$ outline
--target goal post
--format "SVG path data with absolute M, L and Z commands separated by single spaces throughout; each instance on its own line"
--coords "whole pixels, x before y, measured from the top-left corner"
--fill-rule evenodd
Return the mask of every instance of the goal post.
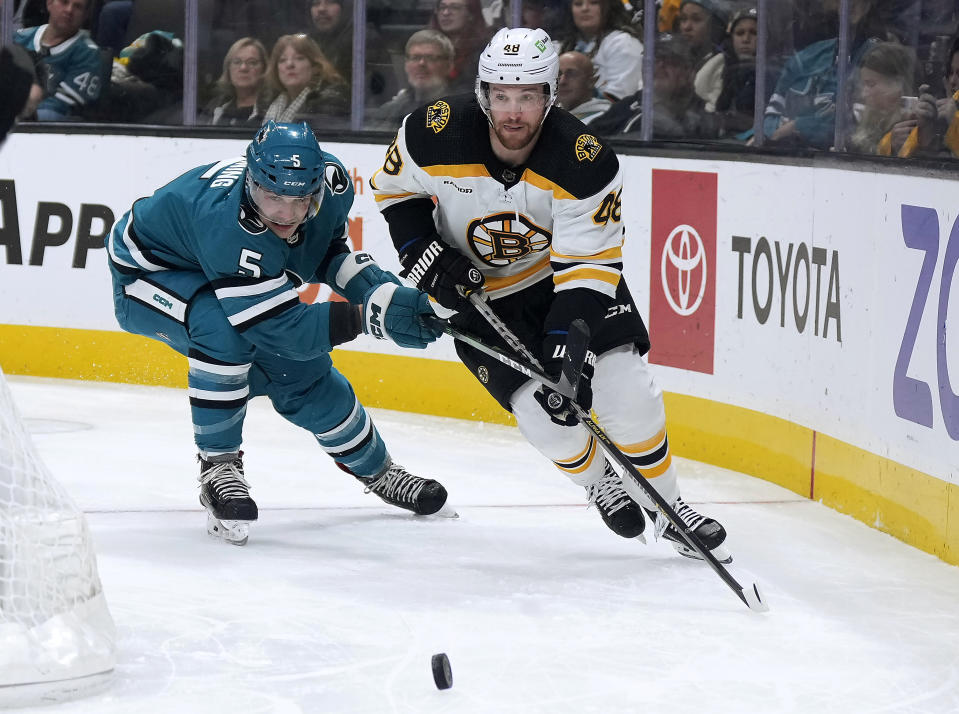
M 0 369 L 0 706 L 33 704 L 57 701 L 95 693 L 107 685 L 115 664 L 115 628 L 103 594 L 88 526 L 84 515 L 44 465 L 19 414 L 3 374 Z

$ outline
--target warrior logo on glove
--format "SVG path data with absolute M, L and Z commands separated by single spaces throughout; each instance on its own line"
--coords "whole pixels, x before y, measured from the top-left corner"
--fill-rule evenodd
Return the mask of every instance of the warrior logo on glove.
M 483 274 L 470 260 L 455 248 L 446 244 L 436 235 L 414 239 L 400 249 L 400 261 L 404 268 L 402 276 L 412 281 L 418 288 L 427 292 L 442 306 L 452 310 L 464 310 L 468 305 L 467 295 L 482 288 L 485 281 Z

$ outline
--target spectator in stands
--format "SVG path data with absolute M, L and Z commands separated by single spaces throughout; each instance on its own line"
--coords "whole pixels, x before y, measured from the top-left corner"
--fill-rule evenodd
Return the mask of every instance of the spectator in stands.
M 254 37 L 260 40 L 269 50 L 280 36 L 309 31 L 309 0 L 198 0 L 199 23 L 198 52 L 198 83 L 202 90 L 212 89 L 222 70 L 222 60 L 231 45 L 240 37 Z M 148 8 L 160 6 L 179 7 L 178 15 L 183 16 L 183 0 L 136 0 Z M 201 107 L 213 98 L 208 92 L 203 92 L 198 98 Z
M 201 113 L 201 122 L 213 125 L 230 126 L 260 126 L 269 103 L 266 94 L 266 73 L 268 57 L 265 47 L 259 40 L 246 36 L 233 43 L 223 60 L 223 71 L 216 83 L 214 98 Z
M 833 145 L 836 109 L 835 98 L 838 80 L 838 37 L 812 43 L 799 50 L 786 61 L 764 113 L 763 130 L 767 141 L 773 143 L 799 145 L 828 150 Z M 851 43 L 852 66 L 857 66 L 865 52 L 882 37 L 887 36 L 878 7 L 878 0 L 851 0 L 850 21 L 853 28 Z M 824 4 L 838 5 L 838 0 L 823 0 Z
M 852 108 L 853 123 L 846 147 L 848 151 L 866 154 L 897 155 L 905 143 L 908 136 L 917 123 L 914 106 L 904 106 L 904 97 L 914 94 L 914 58 L 910 50 L 895 42 L 881 42 L 869 48 L 863 55 L 857 71 L 855 94 L 855 101 Z
M 372 129 L 394 130 L 400 126 L 404 117 L 418 107 L 431 102 L 448 93 L 450 72 L 455 52 L 449 37 L 436 30 L 424 29 L 414 33 L 406 43 L 404 67 L 408 85 L 389 101 L 371 112 L 367 128 Z
M 449 75 L 451 93 L 473 91 L 479 56 L 490 37 L 490 31 L 484 19 L 480 0 L 438 0 L 429 24 L 430 28 L 441 32 L 449 38 L 454 48 L 454 56 L 453 67 Z
M 313 40 L 304 34 L 281 36 L 274 45 L 269 62 L 268 82 L 277 95 L 267 110 L 265 119 L 288 123 L 302 121 L 314 122 L 318 117 L 348 116 L 350 105 L 349 87 Z
M 728 136 L 745 132 L 753 128 L 754 118 L 756 83 L 757 7 L 743 7 L 734 14 L 728 26 L 721 52 L 709 59 L 697 73 L 695 84 L 697 93 L 705 102 L 706 111 L 717 113 L 720 117 L 723 134 Z M 775 75 L 767 68 L 766 81 L 766 98 L 775 84 Z
M 679 31 L 688 43 L 692 54 L 695 70 L 699 70 L 709 58 L 721 51 L 720 46 L 725 35 L 725 22 L 727 18 L 716 0 L 681 0 L 678 18 Z
M 307 0 L 312 28 L 311 36 L 337 71 L 348 83 L 352 85 L 353 41 L 354 30 L 353 17 L 353 0 Z M 365 98 L 368 105 L 377 107 L 396 90 L 392 63 L 386 46 L 374 24 L 367 22 L 365 28 L 366 43 L 365 68 Z
M 725 14 L 718 4 L 719 0 L 682 0 L 678 17 L 679 30 L 691 48 L 696 75 L 694 83 L 697 94 L 704 99 L 710 112 L 714 109 L 716 100 L 722 90 L 722 63 L 723 50 L 722 43 L 726 33 Z
M 33 61 L 27 52 L 18 46 L 12 45 L 8 47 L 0 47 L 0 145 L 5 139 L 7 134 L 18 117 L 31 115 L 42 98 L 43 90 L 37 82 Z
M 128 29 L 133 10 L 133 0 L 105 0 L 97 18 L 95 38 L 97 45 L 105 49 L 110 49 L 114 57 L 118 57 L 125 44 Z
M 643 46 L 621 0 L 572 0 L 566 11 L 565 17 L 557 41 L 557 52 L 563 53 L 574 50 L 586 54 L 591 60 L 598 76 L 596 83 L 598 91 L 612 102 L 630 95 L 642 86 L 642 62 Z
M 40 84 L 44 87 L 45 95 L 35 111 L 39 121 L 74 121 L 80 119 L 85 108 L 99 100 L 103 78 L 103 73 L 99 50 L 87 31 L 80 29 L 89 9 L 89 0 L 47 0 L 49 24 L 18 30 L 14 41 L 33 55 L 42 75 Z
M 612 104 L 607 98 L 598 96 L 595 87 L 595 70 L 589 57 L 579 51 L 569 51 L 559 56 L 559 73 L 557 89 L 557 105 L 565 109 L 587 124 L 608 110 Z
M 718 121 L 715 115 L 706 112 L 704 101 L 695 94 L 693 83 L 694 79 L 693 58 L 689 45 L 681 35 L 663 33 L 657 38 L 655 49 L 653 99 L 653 138 L 675 140 L 687 138 L 692 139 L 713 139 L 719 135 Z M 641 90 L 612 105 L 608 112 L 592 121 L 589 127 L 595 132 L 606 137 L 618 134 L 628 134 L 638 139 L 641 128 L 642 101 Z
M 959 159 L 959 34 L 953 40 L 945 64 L 943 78 L 945 97 L 937 99 L 932 93 L 929 85 L 922 85 L 919 90 L 917 113 L 917 127 L 911 130 L 903 149 L 899 151 L 899 156 L 910 156 L 922 154 L 935 155 L 940 152 Z
M 755 63 L 757 31 L 757 11 L 754 6 L 737 11 L 731 20 L 718 51 L 713 53 L 701 66 L 697 72 L 695 83 L 696 92 L 705 101 L 707 111 L 715 111 L 717 102 L 724 88 L 724 78 L 726 68 L 735 65 L 741 57 L 745 63 Z M 691 7 L 700 7 L 695 3 L 691 3 Z

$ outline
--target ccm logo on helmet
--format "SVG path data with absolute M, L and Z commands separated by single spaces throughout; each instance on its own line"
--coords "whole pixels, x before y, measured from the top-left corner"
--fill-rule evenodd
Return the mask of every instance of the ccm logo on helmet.
M 306 185 L 305 182 L 299 181 L 284 181 L 283 184 L 284 186 L 301 187 Z

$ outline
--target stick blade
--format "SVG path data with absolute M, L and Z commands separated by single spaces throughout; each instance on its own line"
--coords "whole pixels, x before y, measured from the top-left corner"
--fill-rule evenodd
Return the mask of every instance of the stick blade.
M 749 609 L 754 612 L 760 613 L 769 611 L 769 607 L 760 590 L 757 583 L 750 583 L 741 589 L 740 593 L 743 600 Z

